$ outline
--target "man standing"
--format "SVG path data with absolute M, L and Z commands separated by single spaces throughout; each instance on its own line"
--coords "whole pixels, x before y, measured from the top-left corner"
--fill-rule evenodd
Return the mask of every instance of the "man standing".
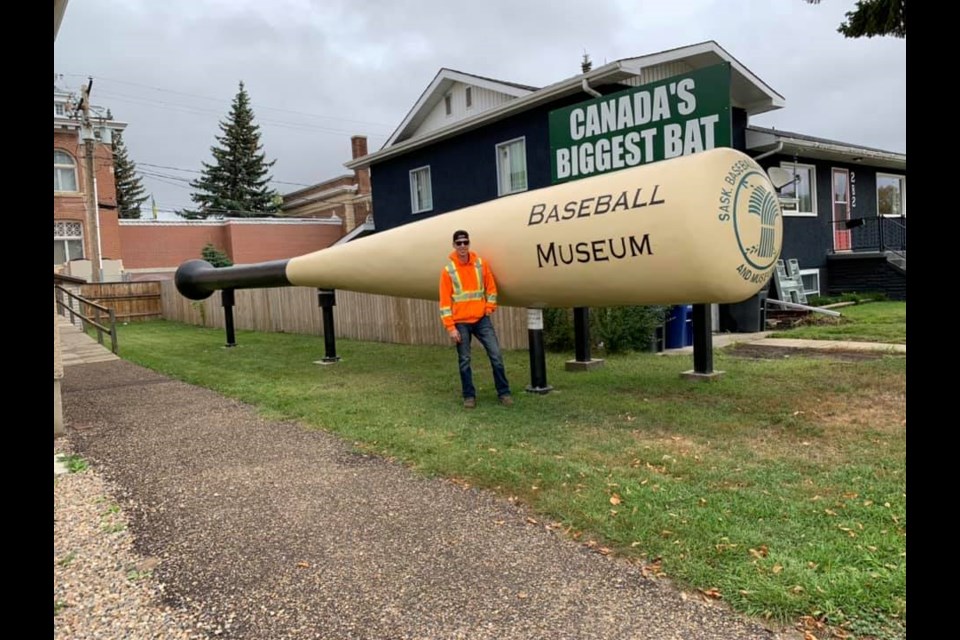
M 494 382 L 500 404 L 511 407 L 513 402 L 496 333 L 490 318 L 497 308 L 497 289 L 493 274 L 486 262 L 470 249 L 469 234 L 463 230 L 456 230 L 453 235 L 453 251 L 449 255 L 449 261 L 441 273 L 439 287 L 439 299 L 440 315 L 448 334 L 457 347 L 464 407 L 470 409 L 476 407 L 476 391 L 473 384 L 471 365 L 471 340 L 475 336 L 485 349 L 492 367 Z

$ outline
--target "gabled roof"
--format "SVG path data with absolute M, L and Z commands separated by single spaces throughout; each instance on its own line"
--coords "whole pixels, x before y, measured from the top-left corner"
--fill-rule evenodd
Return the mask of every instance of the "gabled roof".
M 871 166 L 902 170 L 906 170 L 906 154 L 888 151 L 776 129 L 751 126 L 746 128 L 746 146 L 749 151 L 760 152 L 769 152 L 838 162 L 857 163 L 862 162 Z
M 612 84 L 643 77 L 645 69 L 671 63 L 680 63 L 690 71 L 726 62 L 731 65 L 731 99 L 734 105 L 745 109 L 750 116 L 786 106 L 784 98 L 756 76 L 714 41 L 700 43 L 644 56 L 618 60 L 540 89 L 484 78 L 447 69 L 442 69 L 397 130 L 380 151 L 344 163 L 347 168 L 356 169 L 462 133 L 513 115 L 575 94 L 584 93 L 583 83 L 593 86 Z M 415 118 L 422 118 L 440 101 L 452 82 L 457 81 L 481 86 L 479 80 L 495 83 L 492 89 L 516 96 L 513 100 L 473 116 L 413 138 L 403 139 L 401 134 L 416 130 Z
M 453 84 L 457 82 L 488 89 L 515 97 L 525 96 L 537 90 L 537 87 L 497 80 L 446 68 L 441 68 L 431 83 L 423 92 L 418 100 L 401 123 L 381 148 L 389 147 L 397 141 L 408 138 L 422 123 L 436 105 L 442 101 L 444 97 L 450 90 Z

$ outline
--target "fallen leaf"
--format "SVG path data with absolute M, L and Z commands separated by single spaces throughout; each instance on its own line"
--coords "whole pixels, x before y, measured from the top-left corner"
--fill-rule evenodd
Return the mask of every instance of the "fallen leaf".
M 619 495 L 615 493 L 610 497 L 609 502 L 614 505 L 618 505 L 621 504 L 621 499 Z
M 496 525 L 501 525 L 505 524 L 505 520 L 495 520 L 494 523 Z
M 836 516 L 837 514 L 836 512 L 830 509 L 824 509 L 824 511 L 827 515 L 832 516 Z
M 309 568 L 310 564 L 304 561 L 299 561 L 296 566 L 300 568 Z
M 782 565 L 776 564 L 772 567 L 771 571 L 775 574 L 779 574 L 783 569 Z
M 720 591 L 716 588 L 711 588 L 706 590 L 701 589 L 700 592 L 709 598 L 716 599 L 721 599 L 722 595 Z
M 804 588 L 800 585 L 795 585 L 795 586 L 791 588 L 791 591 L 798 594 L 804 592 Z
M 538 524 L 538 521 L 535 519 L 531 517 L 527 517 L 526 519 L 527 523 L 534 524 Z
M 768 553 L 768 549 L 766 545 L 762 545 L 757 549 L 749 549 L 750 554 L 757 558 L 762 558 L 767 557 Z
M 854 492 L 847 492 L 842 495 L 846 499 L 854 499 L 858 497 L 858 493 Z
M 611 553 L 611 549 L 604 547 L 598 548 L 598 552 L 602 554 L 603 555 L 608 555 Z
M 518 592 L 517 597 L 519 599 L 526 599 L 528 596 L 529 595 L 525 592 L 520 591 L 522 592 Z
M 816 636 L 812 633 L 808 631 L 804 631 L 804 640 L 818 640 Z

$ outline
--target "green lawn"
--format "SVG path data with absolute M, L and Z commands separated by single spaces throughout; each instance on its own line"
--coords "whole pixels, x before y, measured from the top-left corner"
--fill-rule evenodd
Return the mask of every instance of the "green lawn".
M 713 366 L 726 374 L 710 383 L 681 380 L 680 373 L 693 367 L 691 357 L 641 353 L 607 357 L 604 367 L 587 373 L 565 372 L 563 364 L 572 354 L 548 354 L 547 375 L 554 392 L 541 396 L 522 392 L 531 379 L 527 351 L 504 353 L 516 403 L 509 409 L 497 405 L 488 364 L 477 347 L 478 409 L 461 409 L 455 351 L 451 348 L 407 346 L 337 340 L 339 363 L 325 367 L 313 363 L 325 354 L 322 337 L 237 331 L 238 347 L 224 349 L 224 332 L 161 321 L 123 326 L 120 333 L 121 357 L 258 406 L 268 417 L 296 420 L 341 435 L 361 449 L 399 459 L 420 473 L 444 476 L 521 499 L 582 543 L 643 562 L 690 590 L 714 591 L 737 610 L 788 625 L 806 615 L 844 629 L 854 637 L 905 638 L 906 614 L 905 358 L 887 355 L 869 361 L 849 362 L 802 358 L 752 361 L 716 351 Z M 863 305 L 863 327 L 869 324 L 869 305 Z
M 906 302 L 882 301 L 864 303 L 834 309 L 842 314 L 840 318 L 835 318 L 814 314 L 808 319 L 811 323 L 787 330 L 774 332 L 770 337 L 827 340 L 844 340 L 906 344 Z

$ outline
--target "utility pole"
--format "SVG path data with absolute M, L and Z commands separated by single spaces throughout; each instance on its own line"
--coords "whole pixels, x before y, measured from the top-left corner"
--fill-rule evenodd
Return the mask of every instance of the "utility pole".
M 82 113 L 80 131 L 80 138 L 85 146 L 85 174 L 87 243 L 90 248 L 89 254 L 91 261 L 91 282 L 98 282 L 102 281 L 102 262 L 100 246 L 100 226 L 98 216 L 98 197 L 96 191 L 95 164 L 94 160 L 96 140 L 90 116 L 90 93 L 92 88 L 93 80 L 89 78 L 88 86 L 81 88 L 81 109 Z

